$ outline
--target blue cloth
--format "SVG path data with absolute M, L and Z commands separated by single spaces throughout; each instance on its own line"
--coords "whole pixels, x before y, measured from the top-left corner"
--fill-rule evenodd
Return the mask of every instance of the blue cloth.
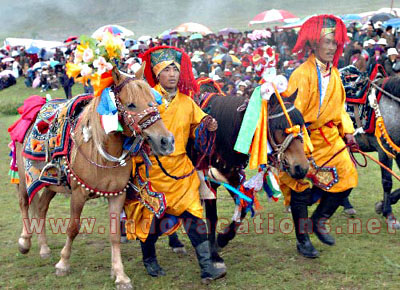
M 111 99 L 110 95 L 110 88 L 105 88 L 102 93 L 100 97 L 100 102 L 97 108 L 97 112 L 101 115 L 113 115 L 117 113 L 117 109 L 115 105 Z
M 158 91 L 153 88 L 151 89 L 154 97 L 158 105 L 161 105 L 162 103 L 162 96 Z

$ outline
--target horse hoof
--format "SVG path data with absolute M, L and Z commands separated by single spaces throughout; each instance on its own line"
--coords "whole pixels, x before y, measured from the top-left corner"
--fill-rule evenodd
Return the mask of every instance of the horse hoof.
M 20 244 L 18 248 L 20 253 L 22 254 L 26 254 L 31 250 L 29 248 L 25 249 L 27 248 L 23 248 Z
M 134 288 L 132 286 L 131 283 L 118 283 L 120 284 L 116 284 L 116 289 L 119 290 L 129 290 Z
M 56 269 L 56 276 L 60 277 L 65 276 L 67 276 L 68 275 L 70 271 L 69 270 L 61 269 Z
M 41 259 L 49 259 L 51 257 L 51 253 L 50 252 L 48 253 L 44 253 L 40 254 Z
M 63 264 L 59 265 L 61 262 L 59 262 L 56 266 L 56 276 L 64 276 L 68 275 L 70 271 L 70 267 L 68 266 L 64 266 Z
M 20 253 L 25 254 L 26 254 L 30 251 L 31 245 L 30 239 L 19 238 L 18 243 Z
M 380 201 L 376 203 L 375 204 L 375 212 L 378 214 L 382 214 L 383 207 L 383 203 L 384 202 Z
M 184 248 L 186 247 L 175 247 L 177 248 L 172 248 L 172 251 L 177 254 L 179 254 L 186 255 L 187 253 L 186 249 Z
M 121 236 L 120 241 L 121 244 L 125 244 L 131 241 L 129 240 L 128 240 L 126 236 Z

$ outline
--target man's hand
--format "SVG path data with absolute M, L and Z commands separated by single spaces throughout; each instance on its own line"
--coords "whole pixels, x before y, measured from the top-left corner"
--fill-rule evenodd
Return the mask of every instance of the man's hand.
M 218 129 L 218 125 L 217 121 L 213 118 L 210 118 L 212 119 L 208 122 L 207 129 L 208 131 L 212 132 L 217 130 Z
M 345 143 L 348 144 L 357 144 L 355 138 L 353 134 L 345 134 L 344 139 L 345 139 Z

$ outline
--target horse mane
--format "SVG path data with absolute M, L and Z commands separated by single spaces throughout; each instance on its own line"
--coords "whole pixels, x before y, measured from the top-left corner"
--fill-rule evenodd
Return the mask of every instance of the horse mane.
M 400 77 L 396 75 L 396 76 L 389 77 L 387 82 L 384 84 L 384 88 L 383 89 L 395 96 L 396 96 L 400 97 Z
M 96 146 L 92 146 L 92 150 L 96 150 L 97 145 L 103 146 L 107 138 L 107 135 L 104 130 L 101 123 L 100 115 L 97 111 L 97 108 L 100 102 L 101 97 L 94 97 L 86 107 L 82 113 L 81 119 L 76 129 L 76 138 L 75 142 L 77 147 L 81 145 L 84 141 L 84 137 L 83 130 L 84 127 L 90 127 L 91 137 L 92 140 Z M 120 94 L 127 94 L 128 98 L 121 97 L 123 103 L 130 102 L 135 102 L 139 99 L 145 98 L 149 91 L 150 87 L 145 81 L 141 80 L 135 80 L 128 83 L 125 88 Z
M 218 127 L 220 128 L 216 137 L 215 144 L 218 152 L 224 160 L 236 166 L 246 163 L 248 159 L 247 155 L 238 153 L 233 150 L 241 125 L 244 116 L 245 110 L 238 111 L 238 108 L 247 102 L 247 98 L 240 96 L 228 96 L 216 95 L 210 100 L 208 108 L 205 110 L 218 121 Z

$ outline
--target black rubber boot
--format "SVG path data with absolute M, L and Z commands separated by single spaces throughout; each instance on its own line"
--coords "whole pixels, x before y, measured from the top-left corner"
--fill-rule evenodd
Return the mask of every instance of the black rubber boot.
M 148 274 L 153 277 L 164 276 L 166 275 L 165 272 L 158 263 L 157 258 L 155 257 L 144 258 L 143 261 L 144 265 Z
M 165 272 L 158 263 L 156 256 L 155 243 L 158 237 L 150 235 L 149 236 L 145 243 L 141 242 L 140 241 L 143 257 L 143 263 L 145 267 L 148 274 L 153 277 L 164 276 L 166 275 Z
M 315 248 L 311 242 L 308 233 L 311 232 L 312 227 L 310 219 L 308 219 L 308 213 L 307 206 L 312 204 L 312 192 L 309 190 L 302 192 L 296 192 L 292 191 L 291 198 L 291 211 L 294 223 L 295 230 L 297 241 L 296 245 L 298 253 L 307 258 L 316 258 L 319 256 L 319 252 Z
M 215 268 L 213 265 L 211 258 L 210 250 L 209 241 L 205 241 L 195 247 L 197 257 L 201 270 L 201 275 L 202 283 L 207 284 L 214 280 L 224 277 L 226 274 L 226 268 Z
M 343 203 L 343 199 L 347 197 L 351 191 L 351 189 L 344 192 L 338 193 L 330 193 L 324 191 L 321 198 L 320 203 L 313 214 L 311 218 L 313 223 L 313 230 L 316 235 L 319 239 L 323 243 L 331 246 L 335 244 L 335 239 L 329 234 L 325 224 L 328 220 L 335 212 L 339 206 Z

